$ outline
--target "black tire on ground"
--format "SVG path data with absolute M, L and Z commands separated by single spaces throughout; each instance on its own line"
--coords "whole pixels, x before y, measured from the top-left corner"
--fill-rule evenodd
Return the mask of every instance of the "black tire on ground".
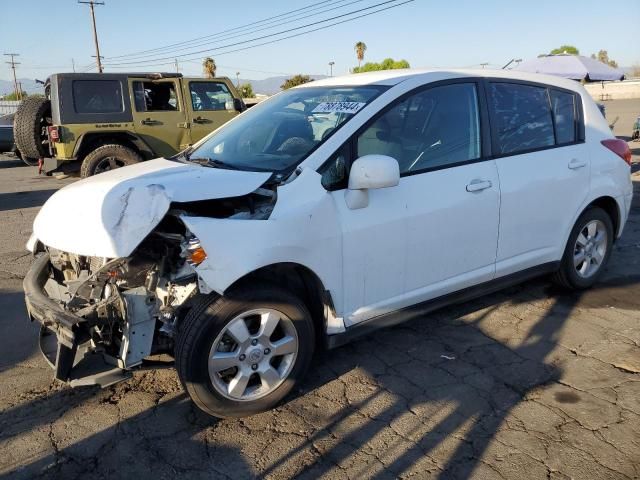
M 14 151 L 15 156 L 21 160 L 27 165 L 33 167 L 39 166 L 38 165 L 38 159 L 34 158 L 27 157 L 25 156 L 16 148 Z
M 108 144 L 99 147 L 87 154 L 82 162 L 81 171 L 81 177 L 85 178 L 117 168 L 124 166 L 131 165 L 142 161 L 143 159 L 137 152 L 130 148 L 119 144 Z
M 572 230 L 568 240 L 559 270 L 554 274 L 553 279 L 555 283 L 565 288 L 573 290 L 581 290 L 589 288 L 596 283 L 604 271 L 611 253 L 615 233 L 614 233 L 612 220 L 607 212 L 598 207 L 591 207 L 584 211 L 577 221 Z M 600 221 L 604 226 L 606 233 L 606 251 L 597 271 L 592 275 L 587 278 L 578 275 L 574 261 L 574 257 L 577 238 L 586 226 L 586 225 L 593 221 Z
M 41 97 L 27 97 L 19 106 L 14 118 L 14 138 L 16 145 L 24 157 L 37 159 L 49 156 L 46 131 L 46 127 L 51 124 L 51 105 L 48 99 Z
M 306 306 L 297 297 L 287 290 L 272 286 L 259 284 L 237 289 L 222 297 L 216 296 L 205 297 L 191 309 L 181 324 L 176 342 L 175 357 L 177 371 L 183 387 L 197 406 L 206 413 L 219 418 L 248 416 L 271 409 L 279 403 L 304 377 L 308 369 L 314 351 L 315 339 L 314 325 Z M 229 322 L 241 314 L 259 308 L 273 309 L 283 313 L 293 322 L 298 339 L 298 352 L 290 372 L 284 381 L 273 391 L 265 396 L 252 400 L 237 401 L 225 397 L 217 392 L 209 376 L 208 359 L 214 341 Z

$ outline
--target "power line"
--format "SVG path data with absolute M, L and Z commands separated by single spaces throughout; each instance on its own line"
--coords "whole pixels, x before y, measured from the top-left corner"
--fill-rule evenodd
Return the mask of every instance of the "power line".
M 93 30 L 96 55 L 95 54 L 97 68 L 99 73 L 103 73 L 103 68 L 101 60 L 104 57 L 101 57 L 99 49 L 99 44 L 97 34 L 94 5 L 99 5 L 103 6 L 106 4 L 103 2 L 96 2 L 92 0 L 88 1 L 84 1 L 78 0 L 78 4 L 88 4 L 90 7 L 91 16 L 92 20 Z
M 11 61 L 5 62 L 10 65 L 12 69 L 13 73 L 14 91 L 16 100 L 22 100 L 22 93 L 17 81 L 16 72 L 16 65 L 21 64 L 13 59 L 21 54 L 14 53 L 6 53 L 3 55 L 11 57 Z
M 136 56 L 143 53 L 162 51 L 168 48 L 179 46 L 205 39 L 215 38 L 223 34 L 250 27 L 278 18 L 292 14 L 299 11 L 317 9 L 319 5 L 330 3 L 335 0 L 324 0 L 313 4 L 260 20 L 236 27 L 231 28 L 217 33 L 188 40 L 146 50 L 109 57 L 107 57 L 112 59 Z M 337 0 L 338 4 L 347 0 Z
M 352 0 L 347 3 L 343 3 L 348 0 L 340 0 L 336 3 L 342 3 L 342 5 L 335 6 L 335 4 L 329 8 L 305 15 L 298 14 L 294 15 L 299 18 L 291 18 L 283 21 L 271 22 L 260 28 L 252 28 L 248 32 L 238 32 L 232 35 L 222 35 L 224 32 L 204 37 L 197 43 L 192 43 L 197 40 L 190 41 L 191 45 L 181 46 L 174 48 L 165 47 L 165 48 L 153 50 L 160 50 L 165 54 L 175 54 L 176 52 L 183 51 L 207 45 L 211 45 L 219 43 L 225 40 L 241 37 L 245 37 L 249 34 L 253 34 L 258 32 L 272 29 L 281 26 L 301 21 L 308 18 L 315 17 L 324 13 L 345 8 L 353 4 L 362 2 L 366 0 Z M 155 57 L 159 53 L 150 53 L 144 54 L 140 53 L 138 54 L 130 54 L 126 60 L 137 61 L 147 57 Z M 215 37 L 219 37 L 212 42 L 210 39 Z M 206 41 L 200 41 L 206 38 L 210 38 Z M 109 57 L 112 58 L 119 58 L 117 57 Z
M 214 51 L 249 43 L 299 30 L 324 23 L 378 7 L 387 4 L 394 4 L 394 5 L 338 22 L 318 28 L 285 37 L 271 41 L 261 43 L 256 45 L 216 54 L 221 55 L 268 44 L 320 30 L 333 26 L 377 13 L 409 3 L 415 0 L 408 0 L 401 3 L 395 3 L 401 0 L 387 0 L 370 6 L 355 10 L 339 15 L 300 26 L 246 40 L 229 44 L 212 49 L 208 49 L 196 51 L 176 56 L 181 57 L 205 53 L 209 53 Z M 157 62 L 176 58 L 172 56 L 170 57 L 161 57 L 149 60 L 134 62 L 124 62 L 109 64 L 110 66 L 129 65 L 143 65 L 152 66 L 151 62 Z

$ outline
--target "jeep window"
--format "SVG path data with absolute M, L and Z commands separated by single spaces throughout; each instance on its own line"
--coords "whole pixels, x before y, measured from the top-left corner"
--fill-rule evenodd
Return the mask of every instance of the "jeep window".
M 74 109 L 76 113 L 94 114 L 95 113 L 116 113 L 124 111 L 124 107 L 121 84 L 119 80 L 74 80 L 72 86 Z
M 153 82 L 133 81 L 133 87 L 136 111 L 142 112 L 174 111 L 179 110 L 177 98 L 176 87 L 174 82 Z
M 233 97 L 225 84 L 220 82 L 190 82 L 189 85 L 193 109 L 197 111 L 208 111 L 231 110 L 234 108 L 233 103 Z
M 189 157 L 200 162 L 204 159 L 210 160 L 212 165 L 223 165 L 229 168 L 263 171 L 284 172 L 292 170 L 337 130 L 385 90 L 386 86 L 368 85 L 351 87 L 309 87 L 287 90 L 247 111 L 219 129 L 190 152 Z

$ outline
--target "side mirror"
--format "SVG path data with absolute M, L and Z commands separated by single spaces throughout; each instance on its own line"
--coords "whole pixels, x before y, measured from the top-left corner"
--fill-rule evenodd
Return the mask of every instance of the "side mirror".
M 243 112 L 246 108 L 245 104 L 242 99 L 236 98 L 234 98 L 233 101 L 232 108 L 227 108 L 230 110 L 234 110 L 238 112 Z
M 352 165 L 349 177 L 348 185 L 348 189 L 345 193 L 345 198 L 347 205 L 350 209 L 357 209 L 366 207 L 368 204 L 368 190 L 391 187 L 398 185 L 400 180 L 399 165 L 396 159 L 389 156 L 372 154 L 358 158 Z

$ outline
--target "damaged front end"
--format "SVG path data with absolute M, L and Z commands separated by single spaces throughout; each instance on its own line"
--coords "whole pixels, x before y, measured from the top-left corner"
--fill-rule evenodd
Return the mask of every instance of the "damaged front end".
M 54 369 L 56 378 L 74 385 L 98 384 L 104 386 L 114 383 L 127 377 L 126 371 L 141 364 L 144 358 L 153 354 L 172 353 L 176 320 L 190 304 L 190 300 L 198 291 L 198 280 L 192 259 L 193 247 L 197 242 L 184 228 L 175 216 L 168 215 L 152 233 L 148 235 L 129 257 L 114 259 L 82 256 L 45 247 L 23 281 L 29 316 L 41 323 L 40 346 L 43 353 Z

